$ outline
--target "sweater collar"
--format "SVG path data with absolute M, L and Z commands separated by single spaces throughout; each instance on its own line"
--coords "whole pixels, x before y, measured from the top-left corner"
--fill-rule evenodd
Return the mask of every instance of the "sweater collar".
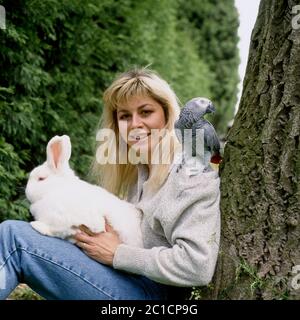
M 139 201 L 141 197 L 143 189 L 145 189 L 149 176 L 149 168 L 147 164 L 138 163 L 137 166 L 138 173 L 137 186 L 137 201 Z M 171 171 L 175 170 L 181 162 L 181 153 L 179 153 L 175 155 L 175 156 L 172 163 L 171 163 L 168 171 L 168 175 L 169 175 Z

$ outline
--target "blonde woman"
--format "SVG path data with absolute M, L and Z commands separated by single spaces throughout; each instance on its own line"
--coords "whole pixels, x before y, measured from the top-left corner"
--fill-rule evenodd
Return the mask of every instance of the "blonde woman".
M 104 108 L 101 120 L 101 129 L 111 129 L 115 134 L 115 138 L 106 140 L 109 155 L 107 161 L 103 163 L 104 156 L 97 150 L 93 167 L 93 177 L 98 179 L 99 184 L 115 194 L 135 204 L 142 212 L 143 248 L 132 247 L 121 242 L 118 235 L 111 226 L 106 225 L 107 233 L 91 234 L 82 230 L 75 237 L 77 246 L 60 239 L 47 237 L 39 234 L 26 222 L 16 221 L 6 221 L 0 224 L 0 294 L 0 298 L 5 299 L 19 282 L 24 282 L 46 299 L 170 299 L 173 293 L 187 287 L 207 285 L 212 279 L 218 254 L 220 230 L 219 191 L 219 180 L 218 173 L 214 171 L 189 176 L 176 160 L 182 149 L 173 133 L 174 123 L 179 114 L 179 108 L 176 96 L 168 84 L 154 72 L 145 68 L 131 70 L 119 76 L 104 93 Z

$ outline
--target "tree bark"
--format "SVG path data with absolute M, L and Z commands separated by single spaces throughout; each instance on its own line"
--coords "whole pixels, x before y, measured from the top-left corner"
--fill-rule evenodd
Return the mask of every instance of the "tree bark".
M 229 132 L 224 152 L 224 160 L 220 168 L 221 184 L 222 233 L 220 254 L 212 288 L 207 292 L 206 297 L 222 299 L 300 299 L 300 289 L 295 288 L 295 275 L 292 271 L 294 266 L 300 265 L 300 196 L 299 185 L 300 157 L 299 142 L 300 120 L 300 30 L 292 29 L 292 7 L 299 1 L 275 0 L 262 0 L 260 6 L 256 23 L 252 33 L 249 57 L 240 105 L 233 126 Z

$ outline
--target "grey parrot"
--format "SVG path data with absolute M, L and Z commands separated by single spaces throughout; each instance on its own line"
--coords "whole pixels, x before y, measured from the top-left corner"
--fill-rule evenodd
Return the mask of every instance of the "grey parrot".
M 202 97 L 197 97 L 187 102 L 180 112 L 179 118 L 175 123 L 175 132 L 178 139 L 183 145 L 185 150 L 188 150 L 185 148 L 189 143 L 189 150 L 191 150 L 191 154 L 184 152 L 182 165 L 193 157 L 198 157 L 198 160 L 203 164 L 204 168 L 208 168 L 210 163 L 210 162 L 217 163 L 221 162 L 220 149 L 220 143 L 216 132 L 212 124 L 208 120 L 204 119 L 204 115 L 206 114 L 215 112 L 215 108 L 209 99 Z M 201 129 L 204 131 L 197 131 L 203 133 L 202 141 L 204 146 L 196 146 L 196 129 Z M 185 140 L 185 129 L 191 129 L 189 133 L 191 139 Z

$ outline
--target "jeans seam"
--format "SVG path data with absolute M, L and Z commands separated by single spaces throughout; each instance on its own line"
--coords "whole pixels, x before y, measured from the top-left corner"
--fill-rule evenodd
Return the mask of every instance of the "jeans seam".
M 10 252 L 9 253 L 7 257 L 6 256 L 2 265 L 0 265 L 0 270 L 3 270 L 1 269 L 5 267 L 4 266 L 8 263 L 7 262 L 12 255 L 16 252 L 17 252 L 17 248 L 14 249 Z
M 32 252 L 27 249 L 22 247 L 18 247 L 15 251 L 16 251 L 19 249 L 24 251 L 29 254 L 37 257 L 41 259 L 59 267 L 67 271 L 76 276 L 93 287 L 94 288 L 99 291 L 113 300 L 117 300 L 112 296 L 106 292 L 101 288 L 95 285 L 85 278 L 81 276 L 75 272 L 50 259 L 48 258 L 46 258 L 36 253 Z

